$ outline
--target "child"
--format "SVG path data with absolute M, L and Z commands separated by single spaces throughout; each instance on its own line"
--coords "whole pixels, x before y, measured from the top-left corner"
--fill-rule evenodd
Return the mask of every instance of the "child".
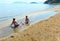
M 11 25 L 12 28 L 15 28 L 19 26 L 19 25 L 16 21 L 14 17 Z
M 29 20 L 27 15 L 25 19 L 25 24 L 29 24 Z

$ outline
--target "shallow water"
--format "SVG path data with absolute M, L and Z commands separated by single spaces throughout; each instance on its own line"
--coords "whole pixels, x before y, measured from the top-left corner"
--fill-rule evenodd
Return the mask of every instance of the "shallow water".
M 37 4 L 16 4 L 12 3 L 14 4 L 0 4 L 0 21 L 5 21 L 16 16 L 20 15 L 20 16 L 24 14 L 28 14 L 27 13 L 29 14 L 30 12 L 39 11 L 37 10 L 42 10 L 50 8 L 51 8 L 55 5 L 50 5 L 41 3 Z

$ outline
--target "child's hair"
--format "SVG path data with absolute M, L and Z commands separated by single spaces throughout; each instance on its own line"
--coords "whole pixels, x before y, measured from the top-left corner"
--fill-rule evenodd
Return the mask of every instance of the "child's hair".
M 15 18 L 12 19 L 15 20 Z
M 28 17 L 27 15 L 26 17 Z

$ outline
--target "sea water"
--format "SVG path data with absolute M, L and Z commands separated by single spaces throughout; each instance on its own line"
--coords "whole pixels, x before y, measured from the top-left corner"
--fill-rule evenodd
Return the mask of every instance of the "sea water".
M 2 3 L 2 5 L 0 2 L 0 22 L 2 22 L 10 19 L 11 18 L 15 17 L 19 15 L 21 16 L 21 15 L 25 14 L 29 14 L 30 12 L 39 11 L 37 10 L 42 10 L 50 8 L 51 8 L 55 5 L 50 5 L 41 3 L 37 4 L 29 4 L 31 3 L 24 4 L 20 3 L 16 4 L 18 3 L 6 4 Z

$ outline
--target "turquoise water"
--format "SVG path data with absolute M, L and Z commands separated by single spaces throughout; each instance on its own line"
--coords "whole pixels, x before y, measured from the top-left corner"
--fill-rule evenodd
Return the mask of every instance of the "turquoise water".
M 0 4 L 0 21 L 5 21 L 16 16 L 20 15 L 20 16 L 27 13 L 29 14 L 30 12 L 39 11 L 37 10 L 42 10 L 50 8 L 51 8 L 55 5 L 51 5 L 40 3 L 38 4 Z

